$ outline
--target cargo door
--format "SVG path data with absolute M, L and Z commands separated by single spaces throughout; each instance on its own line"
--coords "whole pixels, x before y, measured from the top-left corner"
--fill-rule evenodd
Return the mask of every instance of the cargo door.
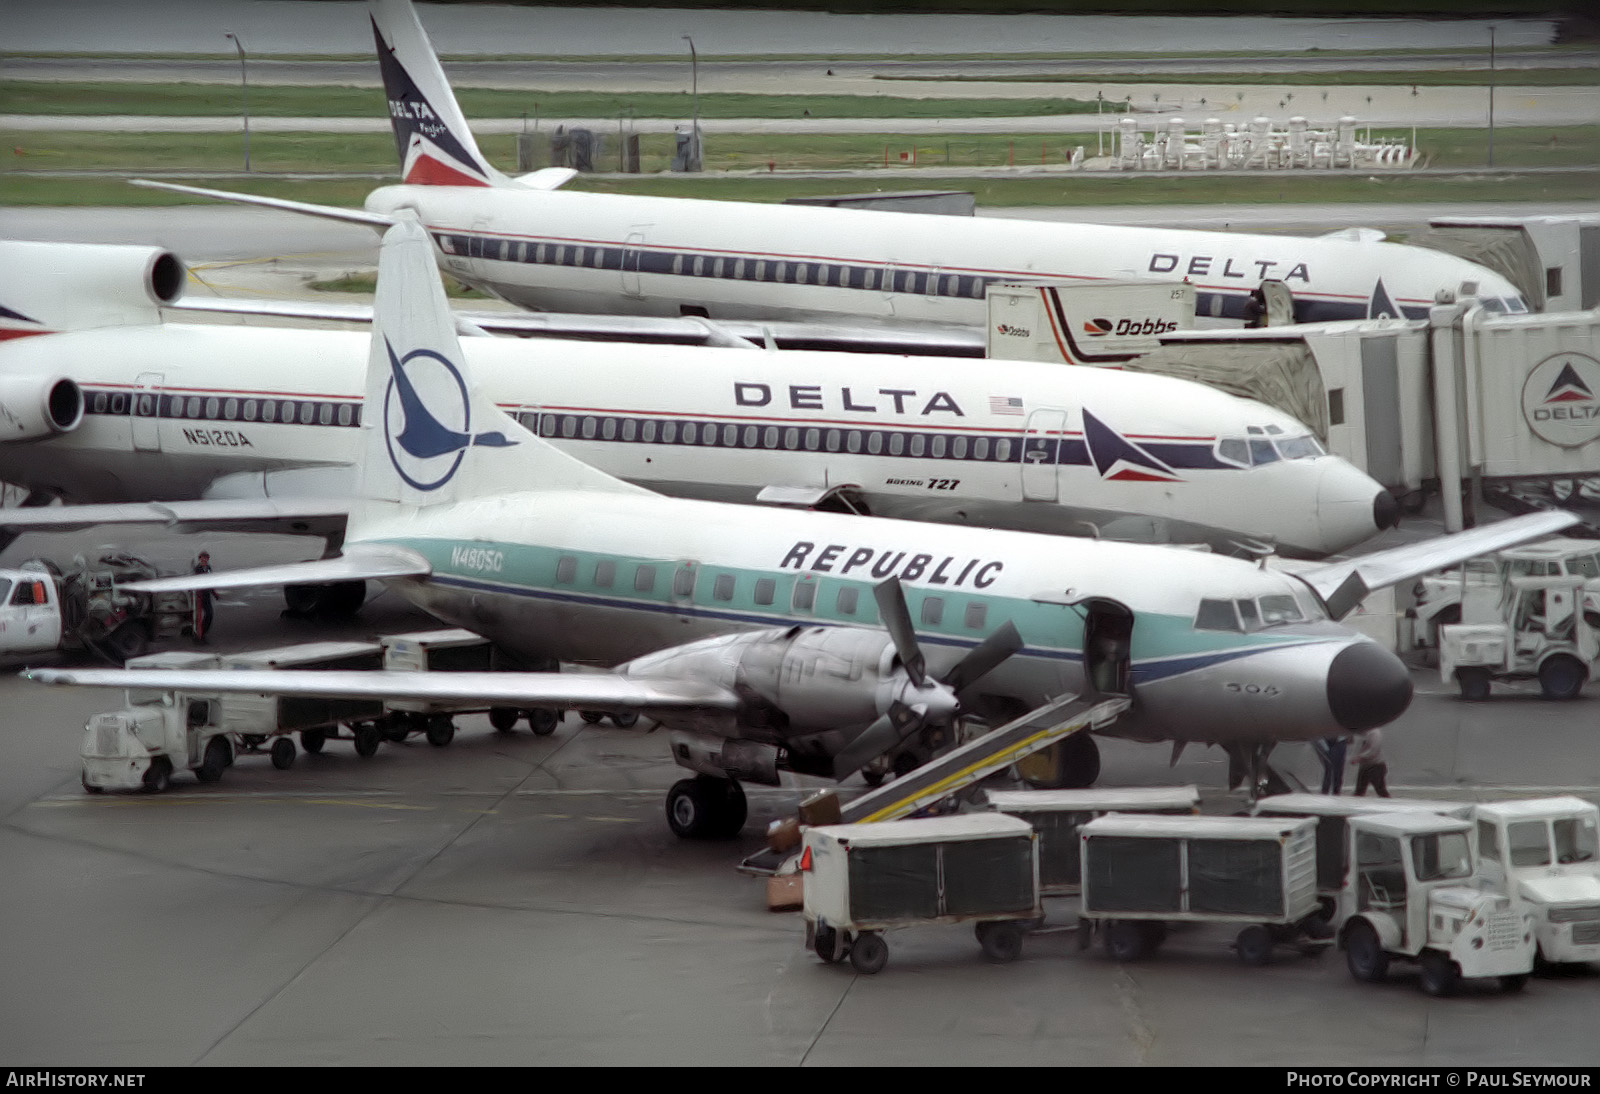
M 1086 685 L 1097 695 L 1127 695 L 1131 693 L 1131 643 L 1134 615 L 1125 605 L 1109 599 L 1095 598 L 1083 603 L 1086 610 L 1083 649 Z
M 1021 450 L 1021 487 L 1024 500 L 1054 502 L 1058 500 L 1057 469 L 1061 444 L 1066 430 L 1067 411 L 1058 409 L 1042 409 L 1031 412 L 1027 420 Z
M 137 388 L 130 402 L 130 416 L 132 443 L 135 451 L 159 452 L 161 448 L 159 434 L 160 408 L 165 375 L 157 372 L 140 373 L 137 378 Z

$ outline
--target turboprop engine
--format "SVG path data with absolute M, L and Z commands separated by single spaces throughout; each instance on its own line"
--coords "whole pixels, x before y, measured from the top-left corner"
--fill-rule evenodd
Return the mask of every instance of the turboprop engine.
M 76 429 L 82 420 L 85 408 L 83 394 L 76 382 L 64 377 L 0 375 L 0 443 L 35 440 Z
M 775 784 L 778 747 L 785 750 L 792 770 L 843 778 L 926 727 L 950 724 L 961 710 L 959 693 L 1021 648 L 1020 636 L 1008 621 L 939 678 L 928 675 L 898 580 L 890 579 L 874 589 L 885 628 L 796 626 L 719 637 L 677 647 L 631 661 L 618 670 L 631 677 L 698 678 L 719 684 L 746 699 L 732 720 L 668 715 L 661 719 L 673 728 L 674 755 L 683 766 L 704 772 Z
M 176 301 L 184 289 L 186 271 L 182 262 L 168 250 L 149 246 L 0 241 L 0 339 L 55 331 L 159 323 L 161 306 Z

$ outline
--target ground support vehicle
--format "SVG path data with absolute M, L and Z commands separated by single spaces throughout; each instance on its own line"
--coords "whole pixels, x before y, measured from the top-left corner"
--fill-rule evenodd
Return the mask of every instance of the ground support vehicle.
M 1349 818 L 1359 815 L 1422 811 L 1459 819 L 1468 819 L 1474 807 L 1469 803 L 1411 798 L 1375 798 L 1305 793 L 1265 796 L 1253 805 L 1254 816 L 1308 817 L 1316 819 L 1316 849 L 1317 885 L 1323 918 L 1330 922 L 1335 918 L 1337 900 L 1347 873 L 1349 843 L 1347 829 Z
M 380 637 L 383 648 L 383 669 L 396 671 L 500 671 L 530 667 L 510 662 L 489 640 L 461 627 L 441 629 Z M 562 712 L 541 708 L 486 707 L 470 703 L 438 703 L 397 699 L 387 703 L 383 731 L 388 740 L 399 741 L 414 733 L 423 733 L 431 745 L 442 747 L 449 744 L 455 734 L 453 715 L 464 713 L 486 713 L 492 726 L 499 732 L 511 732 L 519 718 L 526 718 L 530 729 L 540 737 L 552 733 L 561 720 Z M 636 713 L 627 725 L 637 720 Z
M 1600 636 L 1582 611 L 1583 580 L 1572 576 L 1510 577 L 1503 584 L 1495 615 L 1490 619 L 1472 619 L 1440 628 L 1440 676 L 1446 682 L 1456 680 L 1463 700 L 1487 699 L 1492 679 L 1537 679 L 1545 699 L 1562 700 L 1577 698 L 1588 679 L 1591 667 L 1600 649 Z
M 79 555 L 65 571 L 45 559 L 30 560 L 17 569 L 0 570 L 0 655 L 16 655 L 58 650 L 85 650 L 113 664 L 144 654 L 151 641 L 192 633 L 195 595 L 184 591 L 152 594 L 128 592 L 121 585 L 163 576 L 145 560 L 113 551 L 91 563 Z
M 241 749 L 257 749 L 269 740 L 273 766 L 286 770 L 297 754 L 290 735 L 298 732 L 305 750 L 319 753 L 327 739 L 338 736 L 341 726 L 349 726 L 357 753 L 372 756 L 380 740 L 378 722 L 383 707 L 375 701 L 187 691 L 129 689 L 123 709 L 96 715 L 86 724 L 82 756 L 82 783 L 90 793 L 110 789 L 164 791 L 176 769 L 193 770 L 199 782 L 216 782 Z M 223 656 L 198 653 L 153 654 L 127 662 L 134 669 L 267 669 L 271 668 L 374 669 L 380 665 L 381 646 L 365 642 L 327 642 Z
M 836 963 L 848 958 L 859 973 L 876 974 L 887 964 L 888 948 L 882 934 L 890 929 L 927 924 L 972 922 L 986 958 L 1007 963 L 1020 955 L 1025 923 L 1039 917 L 1037 836 L 1028 822 L 996 813 L 909 820 L 820 826 L 806 829 L 800 861 L 807 946 L 825 963 Z
M 1412 591 L 1417 604 L 1408 613 L 1413 618 L 1414 644 L 1419 647 L 1439 646 L 1439 627 L 1484 617 L 1485 610 L 1492 614 L 1505 582 L 1514 577 L 1573 577 L 1583 582 L 1582 607 L 1591 627 L 1600 628 L 1600 545 L 1591 539 L 1554 537 L 1499 552 L 1489 558 L 1474 559 L 1461 569 L 1419 579 Z
M 1509 893 L 1514 903 L 1532 916 L 1537 949 L 1536 960 L 1542 964 L 1600 962 L 1600 840 L 1597 836 L 1600 812 L 1591 802 L 1569 796 L 1549 798 L 1482 803 L 1474 808 L 1478 851 L 1478 877 L 1498 891 Z
M 1079 828 L 1090 820 L 1108 813 L 1191 815 L 1199 813 L 1199 792 L 1195 786 L 1064 790 L 986 791 L 982 798 L 989 811 L 1018 817 L 1029 822 L 1039 835 L 1040 891 L 1043 896 L 1077 895 L 1081 879 Z
M 1371 982 L 1383 981 L 1394 958 L 1418 963 L 1422 990 L 1433 995 L 1452 995 L 1464 980 L 1498 980 L 1504 991 L 1520 991 L 1533 967 L 1536 946 L 1532 915 L 1516 906 L 1506 894 L 1484 888 L 1476 881 L 1471 822 L 1417 811 L 1351 817 L 1347 825 L 1349 866 L 1338 900 L 1335 928 L 1353 978 Z
M 1292 946 L 1306 955 L 1318 954 L 1328 943 L 1319 925 L 1315 872 L 1315 822 L 1308 818 L 1256 818 L 1109 814 L 1081 827 L 1081 876 L 1080 947 L 1087 949 L 1098 932 L 1109 955 L 1120 961 L 1136 961 L 1154 952 L 1165 939 L 1170 923 L 1191 922 L 1239 925 L 1234 947 L 1241 962 L 1259 966 L 1270 962 L 1275 947 Z

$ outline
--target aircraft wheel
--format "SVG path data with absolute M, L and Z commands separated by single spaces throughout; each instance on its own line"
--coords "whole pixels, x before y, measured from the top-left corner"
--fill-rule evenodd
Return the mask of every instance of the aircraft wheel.
M 155 794 L 164 793 L 170 788 L 170 780 L 172 768 L 169 760 L 162 755 L 153 759 L 142 780 L 142 788 L 144 792 Z
M 1366 923 L 1358 922 L 1347 932 L 1344 943 L 1348 968 L 1354 978 L 1368 982 L 1381 982 L 1387 978 L 1389 956 L 1383 949 L 1374 929 Z
M 530 730 L 537 736 L 547 736 L 554 732 L 559 721 L 559 716 L 556 711 L 540 708 L 525 711 Z
M 579 713 L 583 721 L 588 724 L 597 724 L 603 720 L 606 715 L 603 711 L 584 710 Z
M 870 768 L 862 768 L 861 773 L 864 782 L 870 788 L 876 788 L 882 785 L 884 780 L 884 773 L 880 771 Z
M 627 711 L 614 713 L 610 716 L 614 725 L 620 728 L 631 728 L 637 724 L 639 720 L 639 715 L 637 711 L 631 710 Z
M 270 750 L 271 761 L 274 767 L 279 770 L 287 770 L 294 764 L 296 749 L 292 740 L 286 736 L 279 736 L 274 741 Z
M 322 730 L 303 730 L 300 734 L 300 740 L 302 749 L 309 754 L 319 754 L 323 750 L 328 734 Z
M 218 736 L 212 738 L 208 743 L 205 750 L 202 764 L 195 769 L 196 777 L 203 783 L 214 783 L 220 779 L 224 771 L 233 761 L 232 746 L 225 737 Z
M 375 755 L 385 736 L 384 732 L 375 722 L 360 723 L 353 727 L 354 749 L 358 756 L 364 759 L 369 758 Z
M 875 975 L 885 967 L 888 956 L 888 948 L 881 935 L 876 932 L 864 932 L 856 937 L 853 941 L 850 953 L 850 961 L 856 971 L 864 975 Z
M 906 751 L 898 754 L 895 758 L 892 765 L 892 771 L 896 779 L 906 776 L 921 766 L 921 761 L 914 753 Z
M 1540 665 L 1538 676 L 1543 697 L 1549 700 L 1565 701 L 1576 698 L 1581 692 L 1588 675 L 1586 667 L 1579 659 L 1567 654 L 1558 654 L 1548 658 Z
M 303 584 L 301 585 L 284 585 L 283 593 L 287 611 L 295 615 L 309 615 L 319 611 L 327 586 L 318 584 Z
M 666 801 L 666 813 L 670 828 L 681 838 L 694 839 L 725 838 L 737 834 L 747 817 L 747 804 L 742 790 L 735 781 L 699 775 L 691 779 L 681 780 L 670 789 Z
M 452 719 L 447 715 L 433 715 L 428 720 L 425 733 L 428 743 L 435 747 L 444 747 L 450 744 L 453 739 L 455 730 Z
M 1428 950 L 1420 958 L 1420 984 L 1423 991 L 1431 996 L 1444 997 L 1453 995 L 1458 989 L 1461 977 L 1460 968 L 1445 954 L 1438 951 Z
M 330 616 L 353 616 L 360 610 L 367 596 L 367 585 L 365 581 L 349 581 L 323 586 L 323 590 L 317 610 Z
M 986 958 L 995 963 L 1008 963 L 1017 959 L 1021 953 L 1023 938 L 1023 928 L 1015 921 L 983 922 L 976 925 L 975 932 Z
M 519 712 L 516 708 L 508 707 L 491 707 L 488 713 L 488 719 L 492 727 L 500 733 L 509 733 L 513 731 L 519 716 Z
M 1270 962 L 1273 944 L 1271 934 L 1265 926 L 1257 924 L 1245 927 L 1236 935 L 1235 947 L 1239 958 L 1244 964 L 1252 966 L 1264 966 Z
M 1479 667 L 1457 669 L 1456 675 L 1461 698 L 1465 701 L 1474 702 L 1488 700 L 1490 693 L 1490 685 L 1491 675 L 1488 669 Z
M 86 772 L 80 775 L 80 780 L 84 790 L 90 794 L 100 794 L 104 792 L 104 788 L 91 783 Z

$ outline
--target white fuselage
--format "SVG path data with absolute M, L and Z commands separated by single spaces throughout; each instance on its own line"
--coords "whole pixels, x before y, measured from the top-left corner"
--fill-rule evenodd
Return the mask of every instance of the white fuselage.
M 1302 426 L 1275 410 L 1192 383 L 1163 377 L 1031 363 L 475 338 L 462 342 L 477 375 L 495 401 L 554 444 L 609 473 L 670 493 L 715 500 L 753 501 L 764 488 L 787 488 L 813 498 L 835 488 L 874 514 L 1047 532 L 1230 545 L 1244 539 L 1275 544 L 1286 554 L 1318 557 L 1358 543 L 1380 530 L 1373 510 L 1382 488 L 1340 458 L 1322 455 Z M 258 496 L 264 488 L 275 495 L 349 493 L 344 469 L 355 459 L 367 334 L 188 324 L 66 332 L 0 343 L 0 375 L 70 376 L 84 390 L 86 415 L 78 429 L 33 442 L 0 445 L 0 478 L 84 503 Z
M 1501 310 L 1527 310 L 1517 290 L 1503 276 L 1453 255 L 1399 244 L 1338 239 L 1049 222 L 722 201 L 532 190 L 509 183 L 494 187 L 406 185 L 379 188 L 365 202 L 371 212 L 415 211 L 429 231 L 442 269 L 518 305 L 544 310 L 742 318 L 811 319 L 845 316 L 978 327 L 986 323 L 985 283 L 1021 279 L 1187 281 L 1195 286 L 1197 315 L 1202 320 L 1245 320 L 1250 292 L 1267 279 L 1283 281 L 1295 298 L 1294 317 L 1299 322 L 1376 317 L 1424 317 L 1441 290 L 1458 294 L 1466 281 Z

